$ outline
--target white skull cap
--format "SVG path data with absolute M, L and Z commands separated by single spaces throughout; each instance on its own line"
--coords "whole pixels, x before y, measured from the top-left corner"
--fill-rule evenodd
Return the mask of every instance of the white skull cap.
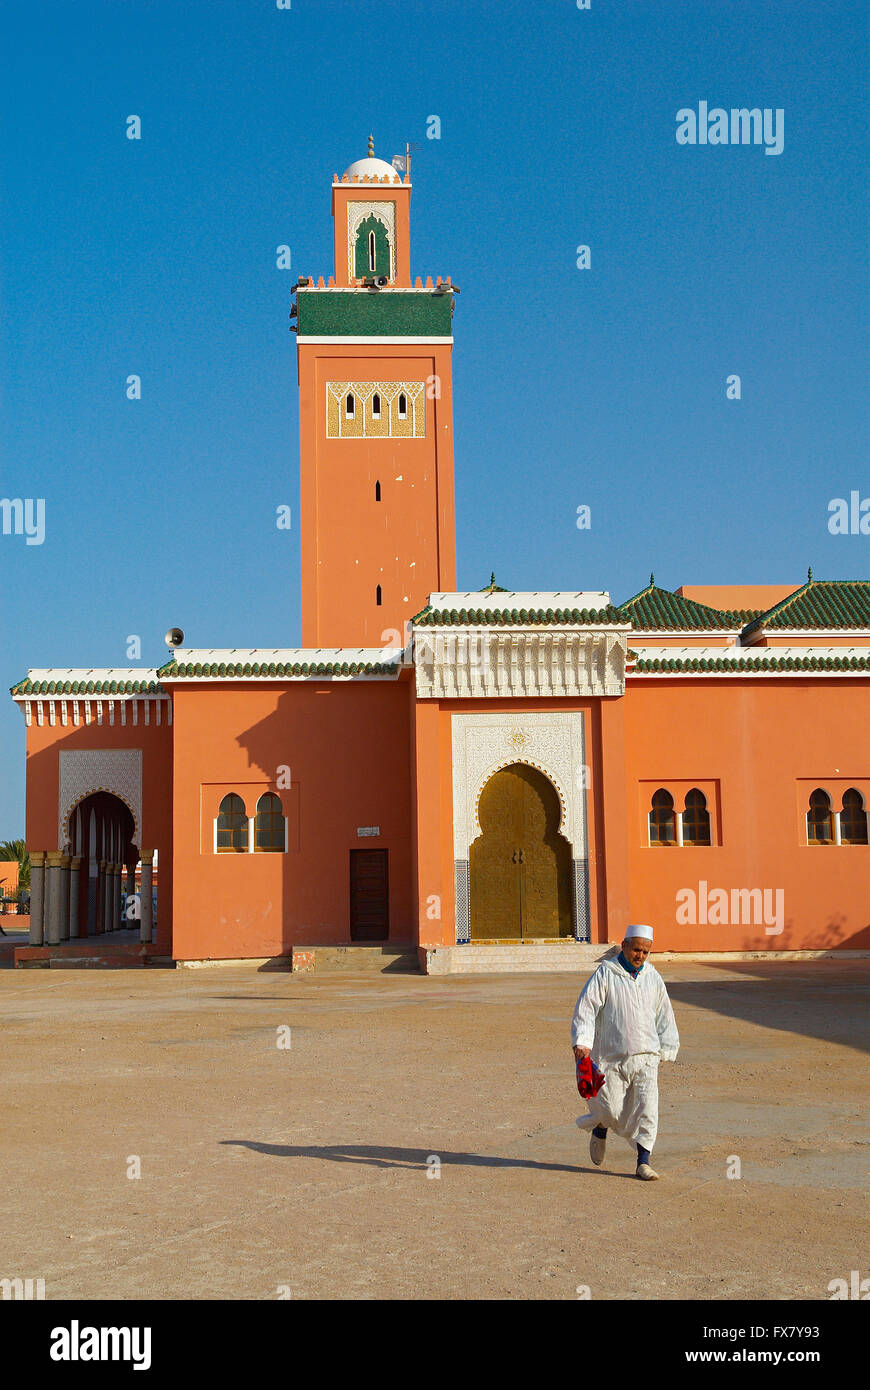
M 624 939 L 640 939 L 653 941 L 653 930 L 651 926 L 639 924 L 633 924 L 626 927 Z

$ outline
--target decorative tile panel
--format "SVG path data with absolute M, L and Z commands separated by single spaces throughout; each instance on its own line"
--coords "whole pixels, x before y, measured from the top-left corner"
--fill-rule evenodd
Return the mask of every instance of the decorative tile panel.
M 426 433 L 425 388 L 424 382 L 328 381 L 326 385 L 326 433 L 328 438 L 424 438 Z M 348 394 L 354 397 L 354 414 L 347 416 L 345 405 Z M 376 417 L 374 409 L 374 394 L 380 396 L 380 414 Z M 403 394 L 405 398 L 405 413 L 400 415 L 400 398 Z
M 86 797 L 97 791 L 106 791 L 116 796 L 127 805 L 134 818 L 134 841 L 140 845 L 142 813 L 142 749 L 105 749 L 61 751 L 59 755 L 58 848 L 62 850 L 69 837 L 69 817 L 75 806 Z
M 573 859 L 574 928 L 575 939 L 586 942 L 591 941 L 591 932 L 589 906 L 589 884 L 588 859 Z
M 470 943 L 469 890 L 469 863 L 468 859 L 456 860 L 454 864 L 455 876 L 455 908 L 456 940 L 457 944 Z

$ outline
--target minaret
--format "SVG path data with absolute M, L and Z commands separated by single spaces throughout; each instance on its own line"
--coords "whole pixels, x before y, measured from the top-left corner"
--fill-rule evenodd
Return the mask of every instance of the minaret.
M 405 644 L 405 622 L 424 606 L 430 592 L 455 589 L 451 358 L 453 291 L 449 281 L 411 285 L 409 233 L 410 180 L 374 155 L 371 137 L 368 157 L 354 162 L 332 186 L 335 263 L 328 285 L 301 277 L 297 291 L 298 376 L 300 395 L 302 613 L 302 642 L 304 647 L 387 647 Z

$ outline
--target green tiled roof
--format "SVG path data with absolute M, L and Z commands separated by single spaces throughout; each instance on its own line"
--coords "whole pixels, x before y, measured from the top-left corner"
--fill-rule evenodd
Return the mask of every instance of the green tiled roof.
M 165 694 L 158 681 L 115 681 L 77 681 L 32 681 L 28 678 L 24 678 L 11 688 L 11 695 L 31 695 L 35 696 L 48 695 L 99 696 L 133 694 Z
M 453 294 L 422 291 L 391 292 L 387 290 L 330 290 L 300 289 L 297 296 L 299 336 L 390 336 L 449 337 L 452 333 Z
M 173 660 L 161 667 L 158 674 L 167 677 L 207 677 L 212 678 L 273 677 L 344 675 L 394 674 L 399 668 L 399 663 L 346 662 L 282 663 L 181 663 Z
M 626 620 L 624 615 L 611 604 L 602 609 L 506 609 L 492 608 L 434 609 L 427 607 L 412 619 L 415 625 L 424 626 L 445 625 L 483 625 L 492 626 L 524 624 L 573 624 L 604 625 L 623 624 Z
M 741 673 L 763 672 L 838 671 L 870 671 L 870 656 L 853 657 L 777 657 L 773 655 L 759 659 L 742 657 L 734 659 L 712 658 L 637 659 L 633 668 L 633 673 L 682 673 L 693 672 L 714 674 L 734 672 Z
M 769 610 L 755 617 L 744 630 L 748 634 L 758 630 L 784 630 L 870 629 L 870 581 L 815 581 L 810 577 L 807 583 Z
M 618 606 L 620 611 L 638 630 L 736 630 L 742 626 L 759 611 L 719 610 L 656 586 L 651 575 L 651 582 L 643 591 Z

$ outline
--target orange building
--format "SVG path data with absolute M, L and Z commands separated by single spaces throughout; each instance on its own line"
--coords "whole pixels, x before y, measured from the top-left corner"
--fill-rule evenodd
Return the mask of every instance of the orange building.
M 620 940 L 630 920 L 655 923 L 657 949 L 700 952 L 870 949 L 869 761 L 866 731 L 870 669 L 870 581 L 809 581 L 799 586 L 647 588 L 621 604 L 596 591 L 455 591 L 451 350 L 455 288 L 448 279 L 410 280 L 409 182 L 370 150 L 333 184 L 334 275 L 294 286 L 300 399 L 303 648 L 175 651 L 157 670 L 32 670 L 11 692 L 24 713 L 27 736 L 27 842 L 32 854 L 30 955 L 67 951 L 134 925 L 144 949 L 182 961 L 286 958 L 305 969 L 320 948 L 372 944 L 415 953 L 425 971 L 576 968 L 591 945 Z M 124 891 L 142 903 L 137 925 L 121 917 Z M 156 922 L 151 909 L 155 854 L 162 868 Z
M 19 865 L 17 861 L 0 861 L 0 914 L 4 909 L 3 902 L 4 898 L 8 904 L 17 903 L 19 876 Z

